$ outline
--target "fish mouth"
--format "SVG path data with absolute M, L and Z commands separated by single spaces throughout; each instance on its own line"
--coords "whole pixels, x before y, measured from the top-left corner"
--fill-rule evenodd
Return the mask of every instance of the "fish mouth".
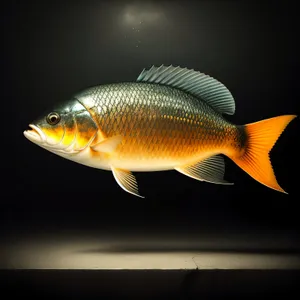
M 24 136 L 31 141 L 37 143 L 41 143 L 45 142 L 45 136 L 41 129 L 36 126 L 32 124 L 29 124 L 29 127 L 32 129 L 26 130 L 24 132 Z

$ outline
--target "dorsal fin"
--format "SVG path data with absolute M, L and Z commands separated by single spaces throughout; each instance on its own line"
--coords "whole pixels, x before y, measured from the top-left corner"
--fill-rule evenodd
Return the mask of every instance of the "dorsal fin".
M 235 113 L 235 103 L 232 95 L 228 89 L 221 83 L 215 79 L 203 73 L 190 69 L 178 67 L 161 65 L 160 67 L 153 66 L 148 70 L 144 69 L 138 77 L 136 81 L 141 82 L 156 83 L 166 85 L 183 90 L 208 103 L 212 107 L 219 112 L 231 115 Z

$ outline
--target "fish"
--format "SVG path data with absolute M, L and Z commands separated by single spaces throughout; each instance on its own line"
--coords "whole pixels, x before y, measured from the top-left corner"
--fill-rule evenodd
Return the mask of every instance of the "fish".
M 25 137 L 39 146 L 59 156 L 89 167 L 111 171 L 118 185 L 127 192 L 142 198 L 134 172 L 148 172 L 174 170 L 199 181 L 232 186 L 233 183 L 224 179 L 225 169 L 225 155 L 255 180 L 271 189 L 288 194 L 278 183 L 271 162 L 269 153 L 283 131 L 297 115 L 282 115 L 243 125 L 237 125 L 227 120 L 224 115 L 233 115 L 235 111 L 235 101 L 231 93 L 225 85 L 213 77 L 195 70 L 171 65 L 154 66 L 143 70 L 135 81 L 111 83 L 88 87 L 71 96 L 67 101 L 58 105 L 36 120 L 29 124 L 29 129 L 24 131 Z

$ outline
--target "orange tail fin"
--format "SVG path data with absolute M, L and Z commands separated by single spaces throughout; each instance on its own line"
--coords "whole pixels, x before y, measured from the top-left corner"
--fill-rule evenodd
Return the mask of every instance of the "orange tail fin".
M 232 157 L 232 160 L 240 167 L 252 177 L 259 182 L 275 190 L 286 193 L 279 185 L 276 179 L 269 156 L 270 151 L 283 131 L 292 119 L 293 120 L 297 115 L 284 115 L 244 125 L 247 138 L 244 154 L 241 156 Z

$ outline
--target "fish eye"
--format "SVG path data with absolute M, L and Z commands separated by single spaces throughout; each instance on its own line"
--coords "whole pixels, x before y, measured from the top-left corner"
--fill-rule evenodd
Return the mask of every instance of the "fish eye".
M 46 119 L 48 123 L 48 124 L 53 125 L 54 125 L 58 124 L 61 118 L 59 114 L 55 112 L 51 112 L 47 117 Z

